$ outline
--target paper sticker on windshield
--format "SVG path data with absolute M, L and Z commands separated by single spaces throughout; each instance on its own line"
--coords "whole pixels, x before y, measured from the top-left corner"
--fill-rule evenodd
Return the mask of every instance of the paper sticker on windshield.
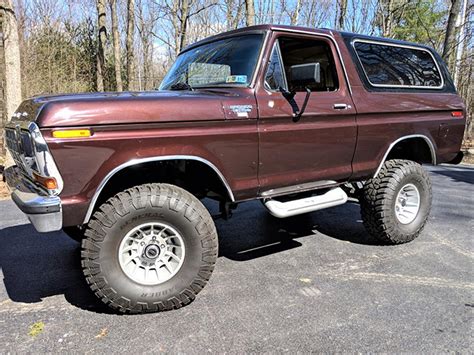
M 237 83 L 242 84 L 240 83 L 246 84 L 247 82 L 247 75 L 228 75 L 226 79 L 226 83 Z

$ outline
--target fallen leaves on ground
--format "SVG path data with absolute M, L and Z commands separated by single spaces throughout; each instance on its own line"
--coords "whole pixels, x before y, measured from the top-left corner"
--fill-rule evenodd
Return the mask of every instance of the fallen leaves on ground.
M 41 321 L 40 322 L 36 322 L 34 323 L 30 326 L 30 330 L 28 334 L 33 337 L 35 337 L 43 332 L 45 324 Z
M 105 337 L 108 335 L 108 329 L 106 328 L 101 329 L 100 332 L 94 337 L 97 339 Z

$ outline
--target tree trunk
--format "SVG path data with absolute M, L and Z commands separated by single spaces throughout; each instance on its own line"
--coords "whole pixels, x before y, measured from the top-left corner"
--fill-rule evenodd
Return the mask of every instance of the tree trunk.
M 470 143 L 473 139 L 474 125 L 473 115 L 474 116 L 473 108 L 474 106 L 472 102 L 474 94 L 473 85 L 469 85 L 469 81 L 473 76 L 473 63 L 471 62 L 469 66 L 466 75 L 467 79 L 468 77 L 467 83 L 466 94 L 464 95 L 466 107 L 467 107 L 468 113 L 466 121 L 466 126 L 464 138 L 466 142 L 467 139 Z
M 134 90 L 135 88 L 134 81 L 135 77 L 134 56 L 134 40 L 135 18 L 135 0 L 127 0 L 127 24 L 126 47 L 126 54 L 127 64 L 126 68 L 127 80 L 127 86 L 128 90 Z
M 184 0 L 181 5 L 180 31 L 179 36 L 180 40 L 179 45 L 179 49 L 178 53 L 184 48 L 186 44 L 187 28 L 189 17 L 189 10 L 190 12 L 189 5 L 189 0 Z
M 455 65 L 454 76 L 453 74 L 455 84 L 458 88 L 459 80 L 459 75 L 461 67 L 461 63 L 464 51 L 468 51 L 465 47 L 466 39 L 465 35 L 465 31 L 466 25 L 468 21 L 467 10 L 467 0 L 463 0 L 462 9 L 460 16 L 459 34 L 457 44 L 456 56 Z
M 179 53 L 180 49 L 179 50 L 180 42 L 179 34 L 180 32 L 179 23 L 178 12 L 180 8 L 179 0 L 173 0 L 172 5 L 171 18 L 173 30 L 174 38 L 174 49 L 176 57 Z
M 247 26 L 251 26 L 255 25 L 255 11 L 254 0 L 245 0 L 246 12 L 246 24 Z
M 120 43 L 120 39 L 118 29 L 117 6 L 117 0 L 110 0 L 112 27 L 113 50 L 114 56 L 115 82 L 116 80 L 116 91 L 123 92 L 122 76 L 121 69 L 121 58 Z
M 394 0 L 378 0 L 378 10 L 380 18 L 380 24 L 382 29 L 382 33 L 383 37 L 391 37 L 392 32 L 393 14 Z
M 446 33 L 444 41 L 443 50 L 442 56 L 444 60 L 448 65 L 449 68 L 452 72 L 453 66 L 452 59 L 453 57 L 454 49 L 456 46 L 456 32 L 455 30 L 457 17 L 459 16 L 461 1 L 459 0 L 451 0 L 451 4 L 445 33 Z
M 383 34 L 384 37 L 390 37 L 392 33 L 393 12 L 393 4 L 392 0 L 388 0 L 387 3 L 387 16 L 385 20 L 385 24 Z
M 140 90 L 143 88 L 145 91 L 149 89 L 150 77 L 151 62 L 150 51 L 152 45 L 150 32 L 152 31 L 153 24 L 150 20 L 146 18 L 145 10 L 142 1 L 137 1 L 137 14 L 138 30 L 142 51 L 143 80 L 141 82 L 144 84 L 139 86 Z
M 301 0 L 297 0 L 295 5 L 295 9 L 293 13 L 292 12 L 291 21 L 291 25 L 297 25 L 299 20 L 299 16 L 301 5 Z
M 274 23 L 275 13 L 275 5 L 274 0 L 270 0 L 269 11 L 269 23 L 273 24 Z M 297 1 L 301 2 L 300 0 Z
M 339 3 L 339 11 L 338 24 L 338 28 L 339 30 L 343 30 L 344 29 L 346 13 L 347 11 L 347 0 L 340 0 Z
M 4 116 L 8 122 L 12 117 L 22 100 L 21 83 L 20 44 L 19 43 L 18 24 L 15 12 L 13 6 L 12 0 L 0 0 L 0 17 L 2 18 L 0 22 L 1 28 L 0 30 L 3 34 L 3 49 L 5 69 L 4 80 L 5 78 L 4 93 L 5 109 Z M 6 167 L 13 165 L 14 162 L 7 149 L 3 165 Z M 3 117 L 0 117 L 0 127 L 3 127 Z
M 105 56 L 104 52 L 105 48 L 107 35 L 106 28 L 106 7 L 105 0 L 97 0 L 98 27 L 98 40 L 97 63 L 97 81 L 96 83 L 97 87 L 97 91 L 104 91 L 104 82 L 105 60 Z
M 20 50 L 19 43 L 18 26 L 16 17 L 13 6 L 12 0 L 0 0 L 0 11 L 2 12 L 3 20 L 3 24 L 2 28 L 3 32 L 4 59 L 5 65 L 5 91 L 4 95 L 5 101 L 5 114 L 8 122 L 22 101 L 21 82 Z
M 226 24 L 227 30 L 231 30 L 233 25 L 233 13 L 234 1 L 232 0 L 227 0 L 226 2 L 225 0 L 226 10 Z
M 241 13 L 242 9 L 242 7 L 241 3 L 237 0 L 225 0 L 226 13 L 226 17 L 227 29 L 229 30 L 236 29 L 240 20 Z M 236 10 L 235 17 L 234 14 L 234 10 Z
M 243 7 L 243 2 L 238 1 L 237 8 L 237 12 L 235 16 L 233 24 L 233 28 L 231 29 L 237 29 L 239 26 L 240 21 L 242 17 Z

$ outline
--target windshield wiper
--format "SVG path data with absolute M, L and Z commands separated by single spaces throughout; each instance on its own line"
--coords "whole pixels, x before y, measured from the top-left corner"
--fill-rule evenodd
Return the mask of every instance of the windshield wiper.
M 187 90 L 192 91 L 193 89 L 193 87 L 187 83 L 183 82 L 180 82 L 173 84 L 170 86 L 170 90 Z

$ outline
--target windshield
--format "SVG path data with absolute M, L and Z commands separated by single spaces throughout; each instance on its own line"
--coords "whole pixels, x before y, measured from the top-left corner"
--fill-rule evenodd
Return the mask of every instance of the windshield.
M 191 49 L 179 55 L 177 59 L 163 80 L 160 86 L 159 90 L 172 90 L 180 87 L 184 87 L 188 86 L 192 88 L 214 86 L 249 86 L 258 60 L 259 51 L 262 43 L 263 34 L 248 34 L 215 41 Z

